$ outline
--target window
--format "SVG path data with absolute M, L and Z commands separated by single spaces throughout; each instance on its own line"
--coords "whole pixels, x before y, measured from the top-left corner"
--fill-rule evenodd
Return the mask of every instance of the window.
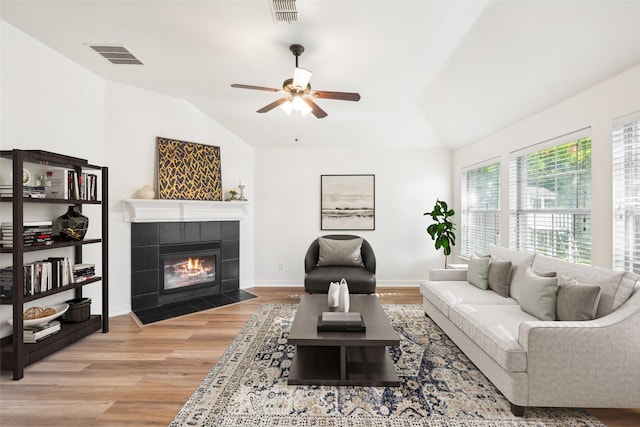
M 510 247 L 519 250 L 535 252 L 578 263 L 591 264 L 591 141 L 588 128 L 529 148 L 512 154 L 510 162 Z
M 489 244 L 499 244 L 500 212 L 500 163 L 493 163 L 488 165 L 462 171 L 461 212 L 461 256 L 469 258 L 474 252 L 484 253 Z
M 613 251 L 613 265 L 614 269 L 640 273 L 640 112 L 614 121 L 612 136 L 613 153 L 613 206 L 614 210 Z

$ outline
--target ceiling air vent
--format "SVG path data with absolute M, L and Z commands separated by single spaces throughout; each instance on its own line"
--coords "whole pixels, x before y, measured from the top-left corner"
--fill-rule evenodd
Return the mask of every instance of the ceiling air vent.
M 136 65 L 142 65 L 144 64 L 123 46 L 107 45 L 90 45 L 91 48 L 109 61 L 114 64 L 123 65 L 129 64 Z
M 269 2 L 273 18 L 275 22 L 293 23 L 302 21 L 300 13 L 297 8 L 301 0 L 269 0 Z

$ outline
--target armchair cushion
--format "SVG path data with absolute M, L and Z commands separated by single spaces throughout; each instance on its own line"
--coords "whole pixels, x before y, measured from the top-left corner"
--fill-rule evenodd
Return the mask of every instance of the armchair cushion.
M 319 256 L 317 264 L 318 267 L 329 266 L 341 266 L 364 267 L 361 250 L 363 238 L 356 238 L 349 240 L 338 240 L 318 237 L 319 249 Z

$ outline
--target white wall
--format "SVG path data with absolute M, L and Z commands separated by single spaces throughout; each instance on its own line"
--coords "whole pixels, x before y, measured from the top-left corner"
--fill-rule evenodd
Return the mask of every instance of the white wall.
M 509 231 L 508 221 L 509 201 L 508 196 L 509 184 L 508 171 L 509 153 L 522 148 L 587 127 L 591 127 L 592 147 L 592 264 L 610 269 L 612 263 L 612 199 L 611 132 L 612 120 L 632 112 L 640 111 L 640 66 L 636 66 L 617 76 L 593 87 L 567 100 L 542 111 L 474 144 L 455 150 L 453 158 L 453 187 L 456 209 L 460 210 L 460 175 L 462 168 L 497 156 L 501 163 L 501 244 L 508 247 Z
M 377 277 L 379 285 L 415 285 L 427 276 L 429 269 L 444 266 L 444 257 L 434 249 L 433 243 L 425 231 L 429 222 L 423 213 L 431 210 L 437 197 L 447 200 L 451 198 L 451 152 L 445 149 L 408 149 L 404 150 L 384 149 L 358 150 L 293 148 L 289 149 L 256 149 L 256 285 L 302 285 L 304 276 L 304 255 L 311 241 L 319 235 L 336 233 L 357 234 L 367 239 L 373 246 L 377 260 Z M 320 178 L 321 174 L 375 174 L 375 231 L 320 231 Z M 284 270 L 279 270 L 279 264 L 283 264 Z
M 221 147 L 223 188 L 235 186 L 241 178 L 247 185 L 246 195 L 252 199 L 254 187 L 254 156 L 252 148 L 185 101 L 107 81 L 79 66 L 3 21 L 0 21 L 1 50 L 0 101 L 0 149 L 41 149 L 88 159 L 91 164 L 108 165 L 110 174 L 109 191 L 110 261 L 110 316 L 130 312 L 130 225 L 124 221 L 122 200 L 135 196 L 136 190 L 155 181 L 156 156 L 155 137 L 162 136 L 217 146 Z M 241 226 L 241 287 L 252 286 L 254 277 L 253 214 L 251 205 L 249 213 Z M 99 283 L 85 287 L 85 295 L 92 298 L 92 312 L 99 314 L 101 303 Z M 64 212 L 53 212 L 43 206 L 24 214 L 29 219 L 41 219 L 45 215 L 55 217 Z M 11 306 L 0 306 L 0 336 L 11 332 L 5 322 L 11 315 Z M 49 297 L 36 303 L 52 305 L 73 297 L 70 291 Z M 3 202 L 0 206 L 0 222 L 11 222 L 11 205 Z M 91 260 L 94 249 L 87 245 L 84 262 L 96 262 L 96 268 L 101 271 L 99 256 Z M 9 179 L 10 171 L 6 161 L 1 163 L 0 180 L 4 183 Z M 0 254 L 0 266 L 11 265 L 11 254 Z M 54 252 L 46 256 L 58 256 Z

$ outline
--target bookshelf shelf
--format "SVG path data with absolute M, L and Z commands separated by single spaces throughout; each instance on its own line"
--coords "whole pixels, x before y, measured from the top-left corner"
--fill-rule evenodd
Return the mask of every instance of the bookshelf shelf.
M 14 150 L 0 150 L 0 158 L 10 159 L 12 163 L 12 197 L 0 197 L 0 203 L 12 203 L 13 236 L 21 236 L 13 241 L 13 247 L 0 247 L 0 254 L 11 254 L 13 277 L 13 297 L 0 297 L 0 305 L 11 305 L 13 309 L 14 334 L 0 339 L 0 367 L 4 370 L 13 370 L 13 380 L 23 379 L 25 367 L 96 331 L 108 332 L 109 325 L 108 320 L 108 167 L 89 164 L 87 160 L 40 150 Z M 101 281 L 102 297 L 102 315 L 93 315 L 86 321 L 73 324 L 64 324 L 59 332 L 36 343 L 30 344 L 24 343 L 22 337 L 24 304 L 45 297 L 68 291 L 73 290 L 76 298 L 81 298 L 83 286 Z M 86 239 L 79 241 L 54 241 L 49 244 L 26 246 L 22 240 L 25 209 L 30 209 L 37 204 L 61 204 L 74 205 L 81 209 L 82 205 L 101 205 L 100 223 L 101 229 L 101 238 Z M 76 264 L 82 264 L 82 248 L 88 244 L 101 244 L 102 277 L 96 276 L 79 283 L 73 283 L 31 295 L 24 295 L 24 254 L 29 252 L 44 251 L 59 248 L 69 247 L 73 249 L 73 256 L 69 257 Z M 70 169 L 79 175 L 86 170 L 99 171 L 101 200 L 84 200 L 52 198 L 37 198 L 23 197 L 22 171 L 25 164 L 37 164 Z

